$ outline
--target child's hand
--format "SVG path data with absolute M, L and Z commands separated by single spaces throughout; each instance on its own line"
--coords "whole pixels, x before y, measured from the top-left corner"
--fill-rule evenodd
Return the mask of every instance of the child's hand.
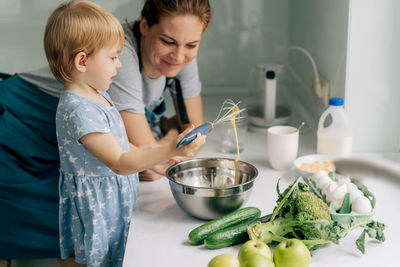
M 197 154 L 200 150 L 204 144 L 206 139 L 206 135 L 201 135 L 199 132 L 196 137 L 192 142 L 177 149 L 177 156 L 182 156 L 191 158 Z M 177 142 L 171 142 L 174 144 L 175 148 L 179 141 L 183 139 L 188 133 L 194 129 L 194 125 L 192 125 L 192 126 L 188 128 L 180 134 L 179 134 L 175 140 Z

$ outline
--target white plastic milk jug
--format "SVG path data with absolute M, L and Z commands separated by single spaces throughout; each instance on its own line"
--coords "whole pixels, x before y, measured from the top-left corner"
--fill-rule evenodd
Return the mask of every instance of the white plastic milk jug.
M 342 98 L 330 98 L 329 103 L 329 108 L 321 115 L 318 126 L 317 137 L 317 154 L 325 154 L 341 156 L 350 156 L 352 153 L 352 135 L 351 122 L 343 107 L 344 101 Z

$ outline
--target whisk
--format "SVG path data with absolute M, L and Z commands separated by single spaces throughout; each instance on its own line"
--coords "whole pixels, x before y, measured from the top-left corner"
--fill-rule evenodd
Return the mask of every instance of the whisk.
M 240 114 L 246 109 L 239 109 L 240 100 L 237 104 L 232 99 L 226 99 L 223 103 L 221 108 L 216 119 L 212 122 L 208 121 L 189 132 L 177 145 L 176 147 L 179 148 L 184 145 L 191 143 L 196 137 L 198 133 L 203 134 L 207 134 L 213 130 L 214 126 L 222 122 L 236 119 L 236 116 L 239 116 L 238 119 L 241 119 Z

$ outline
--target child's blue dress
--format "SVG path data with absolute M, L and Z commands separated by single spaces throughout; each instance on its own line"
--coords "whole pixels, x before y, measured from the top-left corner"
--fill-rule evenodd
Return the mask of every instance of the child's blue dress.
M 97 132 L 111 132 L 119 142 L 124 151 L 130 150 L 125 128 L 119 113 L 106 92 L 100 92 L 111 104 L 111 108 L 81 96 L 71 91 L 65 91 L 61 93 L 56 115 L 56 125 L 61 167 L 60 173 L 59 190 L 60 198 L 59 213 L 61 258 L 75 257 L 76 262 L 86 264 L 90 266 L 122 266 L 124 253 L 133 207 L 138 195 L 139 180 L 137 174 L 126 176 L 117 175 L 94 156 L 78 140 L 86 134 Z

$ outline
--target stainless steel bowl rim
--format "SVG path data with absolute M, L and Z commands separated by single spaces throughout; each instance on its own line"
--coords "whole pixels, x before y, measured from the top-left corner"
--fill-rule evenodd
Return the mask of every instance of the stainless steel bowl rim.
M 222 189 L 220 190 L 234 189 L 238 187 L 241 187 L 247 185 L 245 184 L 253 183 L 257 176 L 258 176 L 258 172 L 257 168 L 253 165 L 247 162 L 239 160 L 239 164 L 241 162 L 250 166 L 254 171 L 254 176 L 251 180 L 241 184 L 228 187 L 214 188 L 205 187 L 199 186 L 193 186 L 185 184 L 180 183 L 176 181 L 169 177 L 168 173 L 174 168 L 179 165 L 183 165 L 192 162 L 202 160 L 212 159 L 217 160 L 225 160 L 234 161 L 234 159 L 228 158 L 223 158 L 219 157 L 217 158 L 195 158 L 188 160 L 180 162 L 169 167 L 166 172 L 166 176 L 170 182 L 174 183 L 174 184 L 189 188 L 195 189 L 206 190 L 215 190 Z

